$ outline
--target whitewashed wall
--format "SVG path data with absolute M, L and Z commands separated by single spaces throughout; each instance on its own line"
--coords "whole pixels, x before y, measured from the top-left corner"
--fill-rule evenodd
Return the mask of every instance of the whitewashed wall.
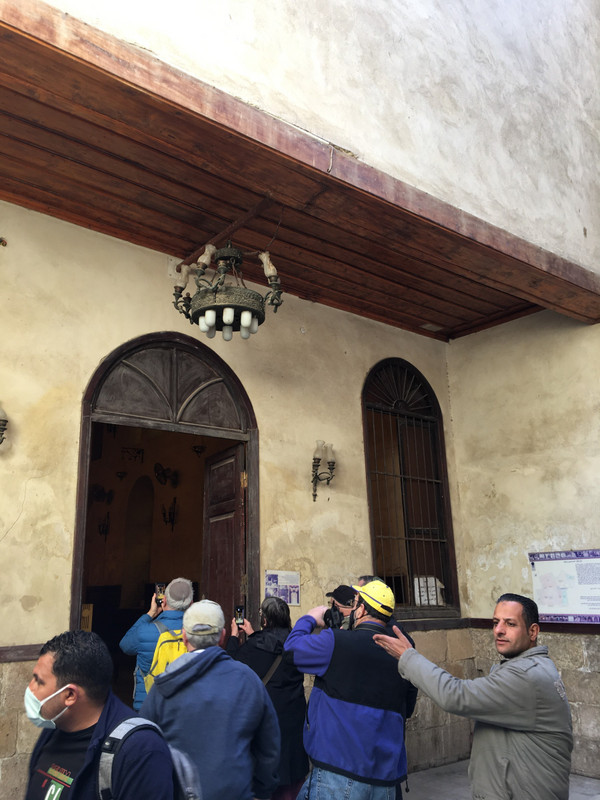
M 167 62 L 244 101 L 354 154 L 357 158 L 508 231 L 595 270 L 600 270 L 600 188 L 596 174 L 600 156 L 600 43 L 600 17 L 597 0 L 305 0 L 171 0 L 167 5 L 161 0 L 56 0 L 52 5 L 123 40 L 141 46 Z

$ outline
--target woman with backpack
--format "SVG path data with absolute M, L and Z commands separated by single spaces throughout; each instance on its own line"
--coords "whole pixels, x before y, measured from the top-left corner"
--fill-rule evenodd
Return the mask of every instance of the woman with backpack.
M 303 729 L 306 707 L 302 674 L 293 665 L 289 654 L 283 654 L 283 645 L 292 628 L 289 607 L 285 601 L 277 597 L 267 597 L 260 606 L 261 630 L 255 632 L 251 624 L 246 618 L 240 627 L 232 620 L 230 637 L 226 646 L 227 653 L 248 666 L 263 680 L 278 717 L 281 734 L 281 756 L 279 768 L 280 785 L 272 796 L 272 800 L 295 800 L 308 772 L 308 758 L 303 747 Z M 240 645 L 239 630 L 244 631 L 248 637 L 245 644 Z

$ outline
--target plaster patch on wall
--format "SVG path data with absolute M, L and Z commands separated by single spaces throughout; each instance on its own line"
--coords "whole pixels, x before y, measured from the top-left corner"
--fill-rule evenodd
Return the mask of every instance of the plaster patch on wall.
M 42 598 L 38 596 L 30 595 L 25 595 L 21 597 L 20 602 L 23 609 L 28 612 L 31 611 L 39 605 L 42 600 Z

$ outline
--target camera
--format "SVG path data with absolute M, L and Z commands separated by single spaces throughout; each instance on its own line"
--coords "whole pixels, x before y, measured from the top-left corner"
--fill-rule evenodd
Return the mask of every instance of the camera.
M 239 605 L 235 607 L 235 621 L 238 626 L 243 625 L 244 619 L 244 605 Z
M 328 628 L 341 628 L 343 622 L 344 616 L 334 603 L 324 614 L 323 619 L 324 617 L 325 626 Z

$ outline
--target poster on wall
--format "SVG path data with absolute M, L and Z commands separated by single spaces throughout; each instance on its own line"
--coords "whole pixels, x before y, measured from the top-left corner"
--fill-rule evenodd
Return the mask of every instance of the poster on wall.
M 298 572 L 267 570 L 265 572 L 265 596 L 276 596 L 286 601 L 289 606 L 300 606 L 300 575 Z
M 534 599 L 538 605 L 541 621 L 575 623 L 600 623 L 600 550 L 573 550 L 567 551 L 529 553 L 529 561 L 532 568 Z

